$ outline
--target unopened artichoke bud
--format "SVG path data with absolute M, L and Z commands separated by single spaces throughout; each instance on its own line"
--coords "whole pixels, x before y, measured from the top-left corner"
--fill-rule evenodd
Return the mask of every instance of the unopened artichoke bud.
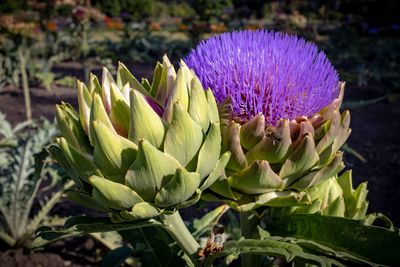
M 326 57 L 315 45 L 295 36 L 261 30 L 259 31 L 245 31 L 222 34 L 204 41 L 185 58 L 186 63 L 198 76 L 204 87 L 209 87 L 213 91 L 219 106 L 222 125 L 222 151 L 230 151 L 232 155 L 226 169 L 226 176 L 218 180 L 203 196 L 209 200 L 223 200 L 239 211 L 246 211 L 262 206 L 282 207 L 308 203 L 307 189 L 325 181 L 343 169 L 342 154 L 339 150 L 350 134 L 349 124 L 350 116 L 348 110 L 341 114 L 339 110 L 343 95 L 344 83 L 339 81 L 338 74 Z
M 323 215 L 343 217 L 360 220 L 365 218 L 368 206 L 366 198 L 368 192 L 366 183 L 361 183 L 354 191 L 352 184 L 352 178 L 351 171 L 346 171 L 339 177 L 334 176 L 323 182 L 311 187 L 306 190 L 310 200 L 310 204 L 299 206 L 280 208 L 273 208 L 268 210 L 270 217 L 277 217 L 279 218 L 285 215 L 296 214 L 311 214 L 318 213 Z
M 109 212 L 115 222 L 148 218 L 175 211 L 180 208 L 192 205 L 198 201 L 203 191 L 213 184 L 224 173 L 224 169 L 229 160 L 230 152 L 221 154 L 221 131 L 217 105 L 212 92 L 204 89 L 198 79 L 183 62 L 177 73 L 165 55 L 162 63 L 157 63 L 152 84 L 144 79 L 139 82 L 121 62 L 119 66 L 116 82 L 107 69 L 104 69 L 101 84 L 95 75 L 91 75 L 89 86 L 77 81 L 79 113 L 68 104 L 63 103 L 57 106 L 57 121 L 62 134 L 50 151 L 56 160 L 67 170 L 78 185 L 79 190 L 69 192 L 68 196 L 73 200 L 94 209 Z

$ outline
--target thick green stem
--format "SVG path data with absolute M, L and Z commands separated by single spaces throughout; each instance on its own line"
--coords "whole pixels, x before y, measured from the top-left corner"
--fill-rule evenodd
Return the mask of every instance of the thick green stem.
M 240 215 L 241 234 L 244 238 L 249 239 L 258 239 L 259 235 L 257 229 L 258 224 L 259 226 L 259 220 L 255 215 L 254 213 L 250 212 L 241 212 Z M 261 263 L 259 255 L 250 255 L 242 254 L 241 257 L 242 266 L 245 267 L 256 267 L 260 266 Z
M 161 215 L 161 222 L 163 223 L 164 227 L 174 239 L 180 247 L 185 254 L 189 256 L 193 263 L 193 264 L 197 265 L 197 254 L 200 246 L 189 231 L 183 221 L 178 211 L 170 215 Z
M 28 79 L 26 69 L 26 64 L 27 54 L 28 52 L 24 55 L 21 49 L 21 47 L 18 51 L 19 58 L 20 62 L 20 67 L 22 79 L 23 92 L 24 96 L 25 104 L 26 116 L 26 118 L 29 122 L 32 118 L 31 103 L 30 93 L 29 90 Z

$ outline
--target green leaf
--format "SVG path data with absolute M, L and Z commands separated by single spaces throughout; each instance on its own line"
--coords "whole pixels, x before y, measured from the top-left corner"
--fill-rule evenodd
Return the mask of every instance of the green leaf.
M 154 146 L 159 149 L 164 139 L 165 130 L 164 125 L 162 120 L 159 116 L 149 104 L 143 95 L 137 91 L 132 90 L 130 95 L 131 109 L 130 115 L 131 119 L 129 133 L 129 139 L 136 143 L 143 138 L 147 140 Z
M 125 183 L 142 197 L 146 201 L 152 202 L 157 193 L 172 177 L 175 173 L 177 168 L 181 168 L 182 167 L 177 160 L 169 155 L 158 150 L 154 147 L 146 140 L 141 140 L 139 144 L 138 154 L 136 159 L 127 172 L 125 179 Z
M 122 184 L 113 182 L 97 176 L 93 176 L 88 179 L 94 188 L 92 194 L 95 201 L 106 207 L 118 210 L 125 209 L 131 209 L 134 205 L 138 203 L 143 202 L 143 199 L 135 192 L 128 187 Z
M 268 222 L 267 230 L 273 235 L 285 236 L 292 237 L 314 241 L 338 251 L 347 253 L 354 256 L 374 263 L 395 266 L 399 264 L 398 258 L 400 245 L 400 237 L 398 229 L 394 231 L 380 227 L 363 225 L 362 221 L 345 218 L 317 215 L 314 214 L 310 215 L 299 214 L 286 217 L 280 220 Z
M 101 267 L 118 267 L 122 265 L 128 257 L 132 256 L 133 252 L 132 249 L 126 246 L 123 246 L 110 251 L 104 256 L 102 262 Z
M 146 227 L 137 229 L 119 231 L 122 237 L 130 243 L 134 248 L 139 249 L 137 257 L 138 257 L 142 266 L 167 267 L 180 267 L 187 266 L 184 261 L 179 255 L 180 249 L 167 231 L 160 227 Z
M 159 207 L 166 207 L 176 205 L 190 198 L 194 194 L 200 183 L 201 179 L 198 173 L 189 172 L 182 168 L 178 168 L 175 173 L 175 174 L 169 182 L 165 184 L 157 194 L 155 200 L 155 204 Z
M 323 256 L 319 256 L 308 253 L 301 247 L 298 245 L 280 241 L 268 238 L 262 240 L 250 239 L 246 239 L 238 241 L 229 241 L 224 244 L 224 249 L 220 252 L 213 254 L 206 259 L 205 266 L 211 266 L 216 259 L 220 257 L 225 257 L 231 255 L 250 254 L 261 255 L 265 255 L 284 258 L 286 261 L 303 262 L 315 264 L 319 264 L 321 266 L 331 266 L 333 263 L 337 266 L 345 266 L 339 262 Z
M 183 108 L 179 101 L 174 104 L 172 121 L 166 134 L 164 144 L 164 152 L 176 158 L 180 162 L 182 166 L 186 166 L 194 157 L 198 152 L 201 146 L 203 141 L 203 137 L 202 128 L 196 123 L 192 119 L 189 115 Z
M 112 211 L 96 202 L 90 194 L 85 192 L 84 192 L 72 190 L 66 192 L 66 195 L 68 199 L 85 207 L 96 210 L 104 212 L 105 211 Z
M 194 219 L 193 223 L 191 228 L 193 229 L 192 235 L 196 238 L 198 238 L 206 232 L 210 230 L 216 224 L 217 224 L 222 215 L 226 213 L 225 212 L 229 210 L 229 206 L 225 205 L 222 205 L 209 212 L 204 215 L 199 219 Z
M 290 237 L 286 237 L 272 236 L 270 239 L 287 242 L 301 246 L 305 250 L 311 253 L 318 255 L 326 255 L 327 257 L 334 258 L 341 261 L 341 262 L 346 261 L 347 265 L 349 265 L 352 263 L 361 263 L 375 266 L 377 265 L 359 258 L 345 252 L 337 251 L 331 248 L 310 240 L 300 239 Z
M 248 194 L 261 194 L 269 192 L 281 188 L 282 184 L 282 180 L 271 168 L 268 161 L 262 160 L 260 161 L 254 161 L 251 165 L 240 172 L 238 172 L 228 178 L 230 186 L 236 189 L 241 192 Z
M 217 161 L 220 155 L 221 147 L 221 136 L 219 123 L 212 123 L 208 132 L 205 140 L 200 150 L 198 155 L 196 172 L 200 174 L 201 179 L 205 178 L 214 168 Z
M 51 243 L 62 239 L 85 235 L 85 234 L 101 232 L 117 231 L 141 228 L 141 227 L 158 226 L 162 224 L 153 219 L 135 221 L 127 223 L 113 223 L 110 218 L 100 217 L 76 216 L 78 217 L 71 217 L 65 222 L 64 229 L 59 231 L 51 230 L 39 231 L 38 235 L 34 239 L 29 249 L 38 250 Z

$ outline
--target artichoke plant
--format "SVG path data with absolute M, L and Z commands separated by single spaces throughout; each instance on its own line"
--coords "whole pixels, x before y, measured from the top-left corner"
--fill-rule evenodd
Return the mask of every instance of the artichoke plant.
M 68 193 L 69 198 L 89 207 L 110 213 L 112 221 L 117 222 L 149 218 L 164 214 L 171 214 L 179 208 L 190 206 L 198 201 L 202 192 L 218 179 L 229 159 L 230 152 L 224 153 L 220 158 L 221 142 L 220 126 L 217 105 L 211 90 L 204 90 L 199 80 L 183 62 L 177 73 L 165 55 L 162 64 L 157 62 L 152 83 L 143 78 L 140 83 L 120 62 L 116 82 L 107 69 L 103 69 L 103 75 L 101 84 L 96 76 L 91 75 L 88 86 L 81 82 L 77 82 L 79 113 L 70 105 L 64 102 L 56 107 L 57 122 L 62 135 L 57 141 L 57 145 L 50 148 L 52 154 L 74 179 L 79 189 Z
M 344 83 L 340 82 L 337 73 L 323 53 L 319 51 L 315 45 L 293 36 L 265 31 L 243 31 L 223 34 L 204 41 L 185 58 L 185 62 L 198 76 L 204 86 L 212 89 L 220 106 L 222 133 L 222 151 L 230 151 L 232 155 L 226 167 L 226 175 L 213 184 L 203 197 L 208 200 L 223 200 L 238 211 L 249 211 L 261 206 L 283 207 L 311 203 L 312 199 L 307 189 L 337 175 L 344 167 L 339 149 L 343 145 L 350 133 L 349 125 L 350 117 L 348 110 L 341 114 L 339 110 L 343 98 Z

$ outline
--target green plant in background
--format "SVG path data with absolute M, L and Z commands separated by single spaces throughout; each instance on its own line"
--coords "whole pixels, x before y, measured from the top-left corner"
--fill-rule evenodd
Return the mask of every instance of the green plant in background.
M 227 9 L 232 9 L 233 5 L 231 0 L 218 0 L 214 1 L 204 0 L 199 0 L 197 1 L 193 1 L 193 7 L 200 18 L 201 19 L 206 21 L 209 22 L 213 20 L 219 20 L 227 11 Z
M 39 226 L 48 215 L 53 206 L 60 200 L 64 191 L 74 184 L 70 182 L 62 185 L 60 189 L 57 185 L 60 181 L 60 175 L 55 165 L 48 160 L 47 155 L 43 150 L 55 137 L 58 132 L 53 124 L 47 121 L 37 124 L 30 122 L 26 122 L 19 124 L 13 128 L 5 119 L 4 115 L 0 113 L 0 206 L 0 239 L 12 247 L 24 246 L 26 241 L 30 239 Z M 29 218 L 34 204 L 40 200 L 42 206 L 33 216 L 33 218 Z M 50 189 L 59 189 L 54 193 L 50 194 L 46 191 Z M 49 185 L 46 189 L 43 186 L 45 180 Z

